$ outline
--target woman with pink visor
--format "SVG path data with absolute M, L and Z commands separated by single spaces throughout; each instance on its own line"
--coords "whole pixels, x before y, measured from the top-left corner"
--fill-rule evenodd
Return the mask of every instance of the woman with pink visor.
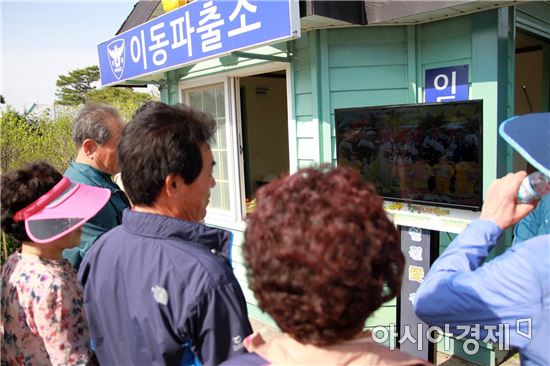
M 81 287 L 72 267 L 62 256 L 63 250 L 78 245 L 81 233 L 81 226 L 98 212 L 108 201 L 110 194 L 109 190 L 71 182 L 48 163 L 34 162 L 21 169 L 8 172 L 1 176 L 1 229 L 8 235 L 21 243 L 21 250 L 12 254 L 2 266 L 0 330 L 2 334 L 2 365 L 87 365 L 91 358 L 90 343 Z

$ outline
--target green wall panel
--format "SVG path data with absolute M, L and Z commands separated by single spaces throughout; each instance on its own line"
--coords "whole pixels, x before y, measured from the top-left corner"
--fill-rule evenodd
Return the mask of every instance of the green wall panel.
M 371 90 L 390 89 L 406 89 L 408 85 L 407 78 L 407 67 L 405 63 L 401 65 L 387 65 L 381 66 L 359 67 L 332 68 L 329 70 L 330 88 L 331 92 L 344 91 Z
M 473 31 L 472 44 L 472 99 L 484 99 L 483 148 L 484 159 L 483 180 L 484 196 L 492 180 L 505 174 L 512 169 L 512 160 L 511 149 L 503 140 L 498 137 L 498 125 L 511 116 L 513 112 L 514 49 L 513 36 L 513 13 L 507 7 L 496 10 L 472 15 Z M 502 252 L 504 248 L 511 240 L 510 232 L 505 232 L 503 240 L 499 241 L 497 252 Z
M 295 81 L 294 82 L 295 94 L 302 94 L 311 93 L 311 73 L 310 73 L 309 69 L 305 70 L 298 70 L 294 72 Z
M 307 48 L 303 48 L 301 49 L 295 50 L 294 57 L 293 65 L 295 73 L 297 73 L 301 71 L 309 74 L 310 70 L 309 69 L 309 57 L 308 52 L 309 52 Z
M 464 16 L 462 17 L 457 17 L 446 20 L 426 23 L 419 26 L 419 35 L 422 39 L 426 40 L 430 39 L 431 40 L 444 39 L 458 37 L 461 35 L 470 35 L 472 30 L 471 20 L 470 16 Z
M 312 112 L 311 108 L 312 102 L 312 97 L 311 93 L 304 93 L 300 94 L 296 94 L 295 97 L 295 114 L 297 117 L 302 116 L 312 116 Z
M 377 90 L 367 90 L 355 91 L 335 92 L 331 93 L 331 111 L 340 108 L 346 108 L 366 106 L 371 106 L 395 104 L 406 103 L 408 92 L 406 89 L 381 89 Z
M 426 69 L 466 64 L 471 65 L 472 50 L 471 17 L 467 16 L 444 21 L 424 24 L 418 27 L 418 53 L 417 53 L 420 81 L 420 86 L 424 88 L 424 75 Z M 469 73 L 469 81 L 471 81 L 472 70 L 470 68 Z
M 460 35 L 443 39 L 432 40 L 428 40 L 421 42 L 421 47 L 422 61 L 426 63 L 447 62 L 450 60 L 457 60 L 469 58 L 471 54 L 471 35 Z M 449 42 L 449 38 L 452 38 L 452 42 Z
M 327 85 L 323 85 L 323 90 L 327 90 L 328 97 L 324 104 L 330 106 L 324 111 L 323 119 L 330 122 L 330 132 L 324 136 L 324 150 L 329 150 L 325 155 L 329 157 L 326 162 L 336 163 L 335 131 L 334 124 L 334 109 L 343 108 L 406 103 L 413 87 L 409 79 L 408 62 L 408 33 L 406 27 L 386 27 L 372 28 L 354 28 L 330 30 L 326 38 L 328 43 L 327 60 L 323 63 L 326 67 L 321 71 L 328 74 Z
M 246 300 L 249 317 L 275 327 L 276 326 L 272 319 L 258 308 L 256 299 L 252 291 L 248 285 L 247 272 L 242 251 L 242 247 L 244 239 L 244 234 L 242 231 L 234 230 L 230 230 L 233 235 L 233 245 L 231 249 L 231 255 L 233 272 L 240 285 Z
M 314 123 L 311 119 L 311 116 L 298 116 L 300 117 L 297 117 L 296 125 L 297 123 L 296 133 L 298 138 L 313 138 L 315 129 Z
M 300 39 L 293 41 L 292 48 L 294 53 L 293 56 L 292 68 L 294 95 L 294 110 L 296 125 L 297 165 L 298 168 L 309 166 L 316 161 L 318 148 L 317 149 L 318 130 L 314 121 L 312 74 L 311 65 L 310 34 L 304 31 Z
M 302 138 L 298 139 L 298 155 L 300 159 L 313 160 L 315 160 L 315 151 L 318 149 L 317 142 L 314 138 Z
M 329 45 L 336 44 L 357 44 L 362 44 L 366 42 L 373 43 L 385 44 L 397 41 L 406 41 L 407 37 L 405 27 L 394 26 L 396 27 L 381 27 L 359 28 L 346 28 L 330 30 L 328 34 L 328 41 Z
M 328 61 L 330 67 L 344 67 L 349 66 L 353 67 L 362 66 L 389 65 L 399 65 L 407 63 L 407 55 L 405 47 L 406 45 L 406 40 L 401 40 L 394 42 L 388 42 L 383 44 L 367 42 L 363 44 L 355 44 L 351 48 L 349 44 L 339 44 L 329 45 L 329 57 Z
M 380 326 L 380 325 L 385 326 L 391 324 L 396 324 L 396 307 L 395 303 L 391 304 L 382 306 L 378 309 L 368 318 L 365 325 L 369 327 Z
M 310 159 L 300 159 L 298 162 L 298 167 L 299 169 L 304 168 L 310 167 L 318 163 L 314 160 Z
M 231 257 L 233 263 L 241 265 L 244 265 L 244 259 L 242 251 L 242 248 L 243 247 L 234 245 L 232 248 L 232 252 Z
M 307 49 L 309 46 L 309 36 L 308 32 L 302 32 L 301 37 L 293 41 L 295 50 L 303 49 Z
M 233 269 L 233 271 L 235 275 L 239 280 L 239 281 L 244 280 L 245 282 L 247 278 L 246 275 L 246 268 L 244 264 L 242 263 L 236 263 L 234 259 L 232 263 Z
M 254 294 L 250 288 L 241 286 L 242 288 L 243 293 L 245 297 L 247 304 L 250 304 L 258 306 L 258 303 L 256 299 Z
M 335 167 L 337 164 L 336 145 L 336 138 L 334 135 L 331 139 L 333 148 L 332 151 L 332 163 Z M 334 124 L 333 122 L 333 126 L 334 128 Z
M 302 48 L 300 49 L 295 49 L 293 67 L 294 65 L 295 71 L 305 71 L 309 73 L 310 71 L 310 57 L 308 48 Z

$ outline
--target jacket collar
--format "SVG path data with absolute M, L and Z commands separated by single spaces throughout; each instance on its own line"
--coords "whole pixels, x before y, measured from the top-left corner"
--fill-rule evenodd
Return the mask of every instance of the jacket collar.
M 70 163 L 69 170 L 73 170 L 73 173 L 82 176 L 84 181 L 89 182 L 84 184 L 89 184 L 103 188 L 109 189 L 114 193 L 120 191 L 120 187 L 112 181 L 111 176 L 98 170 L 88 164 L 78 163 L 74 161 Z
M 230 261 L 232 237 L 231 232 L 216 228 L 209 227 L 203 224 L 183 220 L 157 214 L 138 212 L 127 208 L 123 213 L 123 217 L 122 224 L 126 230 L 135 234 L 162 239 L 179 239 L 203 247 L 215 254 L 220 254 Z

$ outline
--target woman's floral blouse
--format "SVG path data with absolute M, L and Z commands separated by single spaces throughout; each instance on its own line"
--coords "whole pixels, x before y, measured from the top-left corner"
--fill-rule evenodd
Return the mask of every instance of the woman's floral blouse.
M 3 365 L 77 365 L 86 364 L 91 355 L 89 347 L 89 335 L 83 303 L 82 290 L 73 269 L 66 260 L 47 260 L 33 255 L 13 253 L 2 267 L 0 331 L 2 335 L 1 357 Z

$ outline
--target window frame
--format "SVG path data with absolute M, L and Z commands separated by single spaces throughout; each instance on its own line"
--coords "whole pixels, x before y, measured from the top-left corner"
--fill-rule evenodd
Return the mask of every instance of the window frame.
M 181 80 L 178 85 L 180 100 L 188 105 L 189 93 L 194 90 L 205 89 L 223 83 L 224 89 L 224 99 L 226 123 L 228 171 L 230 202 L 230 214 L 225 214 L 208 209 L 205 221 L 209 225 L 244 231 L 246 215 L 245 198 L 244 163 L 242 149 L 242 131 L 239 90 L 240 86 L 239 78 L 277 71 L 285 71 L 286 79 L 287 115 L 289 147 L 289 170 L 291 174 L 297 170 L 297 152 L 296 125 L 293 110 L 293 95 L 291 65 L 279 62 L 270 62 L 268 63 L 244 68 L 220 74 Z

